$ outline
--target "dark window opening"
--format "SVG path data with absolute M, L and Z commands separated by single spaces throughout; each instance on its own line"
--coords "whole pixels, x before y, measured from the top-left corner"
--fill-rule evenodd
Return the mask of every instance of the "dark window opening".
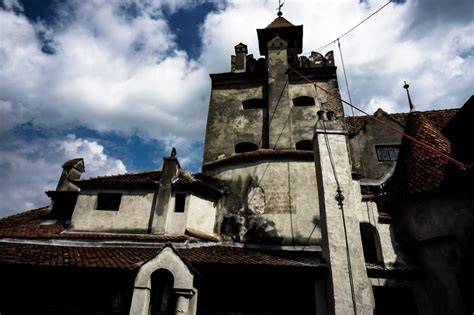
M 397 160 L 400 148 L 400 145 L 375 145 L 378 162 L 379 161 L 395 161 Z
M 248 142 L 243 142 L 241 143 L 237 143 L 239 144 L 235 145 L 235 153 L 242 153 L 254 151 L 258 150 L 258 146 L 256 144 Z
M 253 98 L 255 99 L 250 99 L 242 102 L 243 106 L 243 109 L 258 109 L 265 108 L 265 102 L 263 99 Z
M 110 210 L 115 211 L 119 210 L 122 194 L 120 193 L 98 193 L 96 210 Z
M 313 145 L 311 140 L 303 140 L 296 143 L 296 150 L 302 150 L 309 151 L 313 151 Z
M 372 286 L 373 290 L 375 302 L 375 310 L 374 314 L 379 315 L 397 315 L 399 314 L 414 315 L 418 314 L 416 305 L 415 296 L 412 288 L 408 287 L 398 287 L 376 286 Z
M 168 270 L 161 269 L 154 272 L 151 276 L 151 282 L 150 305 L 150 315 L 160 315 L 175 314 L 176 304 L 175 296 L 173 288 L 174 282 L 174 277 Z
M 182 213 L 185 211 L 185 207 L 186 195 L 187 194 L 177 193 L 175 195 L 175 212 Z
M 382 256 L 380 242 L 377 230 L 371 225 L 367 223 L 360 223 L 360 230 L 363 248 L 364 257 L 366 263 L 371 263 L 381 265 L 383 265 L 383 258 Z
M 296 106 L 310 106 L 315 105 L 315 101 L 313 97 L 303 96 L 299 97 L 297 97 L 293 99 L 293 105 Z

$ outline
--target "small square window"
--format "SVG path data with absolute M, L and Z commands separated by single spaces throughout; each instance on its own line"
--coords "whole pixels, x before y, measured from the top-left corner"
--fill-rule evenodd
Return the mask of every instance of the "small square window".
M 175 196 L 175 212 L 182 213 L 184 213 L 185 209 L 186 194 L 178 193 L 176 193 Z
M 400 148 L 400 145 L 375 145 L 378 162 L 379 161 L 395 161 L 397 160 Z
M 122 194 L 120 193 L 98 193 L 96 210 L 106 210 L 115 211 L 119 210 Z

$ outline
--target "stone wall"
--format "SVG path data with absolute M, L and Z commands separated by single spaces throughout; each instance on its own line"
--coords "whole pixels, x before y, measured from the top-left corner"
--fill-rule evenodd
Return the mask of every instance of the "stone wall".
M 309 245 L 320 244 L 318 197 L 314 173 L 314 163 L 310 162 L 261 160 L 257 162 L 219 168 L 208 172 L 207 174 L 221 180 L 228 194 L 223 196 L 219 202 L 217 220 L 217 229 L 227 241 L 284 245 L 304 245 L 308 241 Z M 311 239 L 307 240 L 312 233 Z

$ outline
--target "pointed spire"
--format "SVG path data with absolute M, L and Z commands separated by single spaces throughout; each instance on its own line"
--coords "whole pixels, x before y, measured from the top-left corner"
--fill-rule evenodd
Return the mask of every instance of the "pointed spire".
M 409 84 L 406 83 L 406 81 L 404 81 L 404 85 L 403 88 L 406 89 L 407 93 L 408 100 L 410 109 L 410 112 L 415 111 L 415 107 L 413 103 L 412 102 L 409 91 Z

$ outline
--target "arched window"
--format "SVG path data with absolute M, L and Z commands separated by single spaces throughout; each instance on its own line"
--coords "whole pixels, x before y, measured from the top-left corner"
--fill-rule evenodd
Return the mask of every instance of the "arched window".
M 293 99 L 293 105 L 296 106 L 310 106 L 315 105 L 315 101 L 313 97 L 305 96 L 301 96 Z
M 309 151 L 313 151 L 313 145 L 311 140 L 302 140 L 296 143 L 296 150 L 302 150 Z
M 363 248 L 364 257 L 366 263 L 372 263 L 380 265 L 383 265 L 383 259 L 380 242 L 379 236 L 377 231 L 375 227 L 370 224 L 366 223 L 360 223 L 360 230 Z
M 235 144 L 235 153 L 243 153 L 247 152 L 254 151 L 258 150 L 258 146 L 256 144 L 248 142 L 244 142 L 240 143 L 239 142 L 236 146 Z
M 174 314 L 176 302 L 173 289 L 174 279 L 172 274 L 168 271 L 164 269 L 157 269 L 151 276 L 151 285 L 150 308 L 150 314 L 153 315 L 170 314 Z
M 242 102 L 243 106 L 243 109 L 255 109 L 266 108 L 264 99 L 254 98 L 253 99 L 249 99 Z

